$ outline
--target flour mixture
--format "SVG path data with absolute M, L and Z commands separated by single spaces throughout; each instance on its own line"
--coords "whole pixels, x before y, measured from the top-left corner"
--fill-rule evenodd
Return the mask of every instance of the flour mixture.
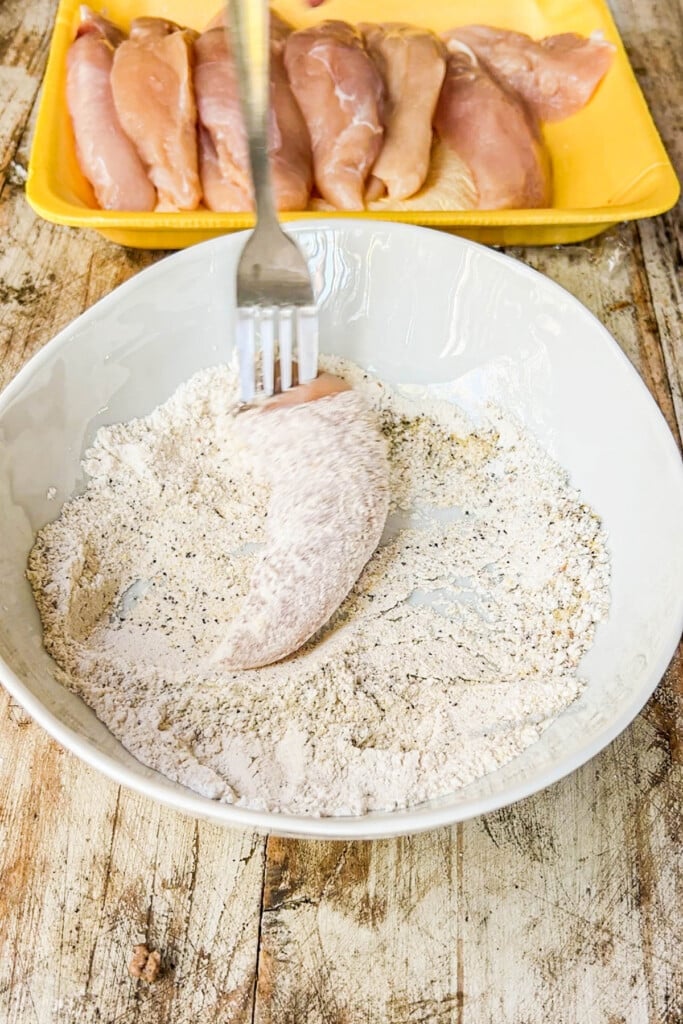
M 83 464 L 90 478 L 85 492 L 65 505 L 58 520 L 39 531 L 27 571 L 43 621 L 45 645 L 62 669 L 63 683 L 82 697 L 138 760 L 208 797 L 253 808 L 317 815 L 353 814 L 404 807 L 450 792 L 508 762 L 534 741 L 583 689 L 576 669 L 609 605 L 609 567 L 601 521 L 569 484 L 566 473 L 513 421 L 492 411 L 490 428 L 478 430 L 448 403 L 413 403 L 348 363 L 327 358 L 325 366 L 351 382 L 366 397 L 389 444 L 391 507 L 383 540 L 344 603 L 317 635 L 288 660 L 252 671 L 218 670 L 215 655 L 243 600 L 264 534 L 268 487 L 257 477 L 229 410 L 236 396 L 236 375 L 224 366 L 199 372 L 148 418 L 101 429 Z

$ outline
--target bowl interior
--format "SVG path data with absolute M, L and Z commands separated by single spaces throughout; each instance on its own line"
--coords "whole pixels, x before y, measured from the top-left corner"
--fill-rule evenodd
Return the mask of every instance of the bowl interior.
M 226 236 L 168 258 L 129 281 L 74 322 L 30 362 L 0 398 L 0 516 L 4 527 L 0 554 L 0 678 L 22 704 L 60 742 L 119 781 L 184 810 L 223 822 L 305 835 L 372 836 L 406 832 L 464 818 L 506 804 L 555 780 L 593 755 L 631 720 L 660 680 L 679 637 L 683 618 L 683 544 L 683 475 L 677 449 L 660 413 L 618 346 L 591 314 L 565 291 L 520 263 L 452 236 L 402 225 L 323 221 L 292 227 L 308 257 L 321 299 L 323 349 L 350 358 L 407 389 L 423 388 L 461 405 L 476 419 L 489 401 L 514 412 L 564 466 L 606 523 L 612 564 L 612 606 L 582 667 L 589 684 L 582 697 L 543 734 L 542 739 L 504 768 L 454 794 L 409 811 L 352 818 L 317 819 L 253 812 L 215 803 L 161 778 L 131 757 L 77 697 L 60 686 L 54 663 L 42 649 L 40 624 L 24 570 L 35 531 L 57 515 L 62 503 L 84 484 L 79 461 L 99 426 L 148 413 L 196 370 L 228 359 L 234 309 L 231 282 L 243 235 Z

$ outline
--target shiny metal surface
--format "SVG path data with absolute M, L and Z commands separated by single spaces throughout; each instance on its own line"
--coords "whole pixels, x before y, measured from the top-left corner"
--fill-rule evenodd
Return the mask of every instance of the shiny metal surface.
M 312 285 L 306 262 L 296 244 L 280 227 L 273 195 L 268 154 L 268 133 L 270 98 L 269 65 L 269 12 L 266 0 L 232 0 L 229 4 L 230 43 L 235 60 L 242 107 L 247 133 L 257 219 L 256 225 L 243 250 L 237 267 L 236 284 L 237 315 L 236 334 L 242 402 L 249 403 L 258 397 L 272 395 L 275 390 L 286 390 L 293 384 L 292 360 L 298 363 L 298 382 L 303 383 L 317 377 L 318 345 L 318 321 Z M 280 362 L 279 380 L 274 369 L 276 359 Z

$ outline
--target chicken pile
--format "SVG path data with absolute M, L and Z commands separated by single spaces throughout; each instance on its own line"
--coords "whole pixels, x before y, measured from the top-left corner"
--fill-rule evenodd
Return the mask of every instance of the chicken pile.
M 331 20 L 297 32 L 273 13 L 271 18 L 269 154 L 276 200 L 279 210 L 486 209 L 542 207 L 552 204 L 551 162 L 540 131 L 540 121 L 558 121 L 579 111 L 590 99 L 611 64 L 614 47 L 600 38 L 563 34 L 536 41 L 520 33 L 474 25 L 453 29 L 440 38 L 431 31 L 405 24 L 351 24 Z M 83 7 L 78 31 L 67 57 L 67 98 L 80 166 L 102 209 L 133 211 L 181 211 L 203 206 L 213 211 L 250 211 L 253 205 L 246 136 L 239 106 L 236 75 L 228 37 L 219 16 L 200 34 L 160 18 L 135 18 L 127 35 L 106 19 Z

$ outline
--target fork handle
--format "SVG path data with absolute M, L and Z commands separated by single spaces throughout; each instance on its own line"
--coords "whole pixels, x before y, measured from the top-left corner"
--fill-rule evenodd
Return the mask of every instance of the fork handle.
M 268 138 L 270 99 L 270 52 L 268 0 L 228 0 L 230 35 L 229 44 L 235 60 L 241 104 L 247 133 L 248 145 L 255 196 L 257 220 L 261 221 L 269 216 L 278 219 L 272 197 L 268 151 Z

